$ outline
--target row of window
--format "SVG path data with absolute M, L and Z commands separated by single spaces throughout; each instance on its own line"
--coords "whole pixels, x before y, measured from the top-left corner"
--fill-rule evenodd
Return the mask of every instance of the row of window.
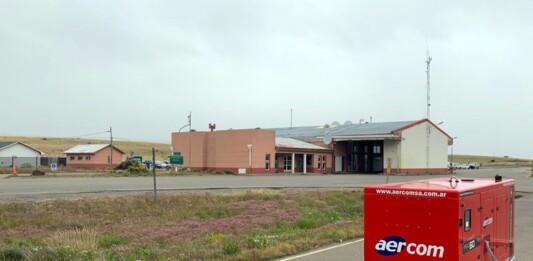
M 374 145 L 373 147 L 372 145 L 372 152 L 375 154 L 381 154 L 382 152 L 382 147 L 378 145 Z M 352 149 L 353 153 L 357 153 L 357 146 L 354 145 Z M 368 146 L 364 146 L 363 151 L 365 152 L 363 153 L 368 153 Z
M 283 169 L 287 171 L 292 169 L 292 155 L 284 155 L 283 160 Z M 327 165 L 326 159 L 326 155 L 318 155 L 318 170 L 325 170 Z M 266 154 L 266 158 L 265 169 L 268 170 L 270 169 L 270 154 Z M 312 155 L 307 155 L 307 157 L 306 162 L 308 166 L 312 166 Z M 297 166 L 298 166 L 303 169 L 303 163 L 301 159 L 300 158 Z M 277 161 L 276 163 L 276 169 L 277 167 Z
M 70 156 L 70 160 L 72 161 L 77 160 L 84 160 L 85 157 L 85 160 L 91 160 L 91 156 L 87 156 L 79 155 L 77 156 Z

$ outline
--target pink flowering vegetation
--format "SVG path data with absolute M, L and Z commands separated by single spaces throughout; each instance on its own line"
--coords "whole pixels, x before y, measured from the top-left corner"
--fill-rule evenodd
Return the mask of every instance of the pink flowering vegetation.
M 151 195 L 87 199 L 71 201 L 53 201 L 34 203 L 0 204 L 0 250 L 15 248 L 25 257 L 38 256 L 37 249 L 64 251 L 62 244 L 79 245 L 88 247 L 69 248 L 68 254 L 76 259 L 86 260 L 88 255 L 95 260 L 159 260 L 163 259 L 176 260 L 267 260 L 302 251 L 321 245 L 362 235 L 362 196 L 360 192 L 348 191 L 335 191 L 291 192 L 264 190 L 256 190 L 238 193 L 226 194 L 192 193 L 162 194 L 155 203 Z

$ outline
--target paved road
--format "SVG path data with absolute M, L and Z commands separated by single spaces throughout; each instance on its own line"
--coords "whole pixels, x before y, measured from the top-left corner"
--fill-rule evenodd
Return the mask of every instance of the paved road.
M 495 169 L 465 170 L 459 171 L 455 175 L 459 177 L 493 177 L 497 174 L 501 175 L 506 178 L 514 178 L 518 194 L 524 196 L 517 200 L 515 212 L 516 217 L 515 232 L 515 242 L 516 260 L 530 260 L 533 255 L 533 249 L 530 242 L 533 237 L 533 178 L 528 176 L 532 174 L 530 168 L 514 168 L 510 169 Z M 319 249 L 280 259 L 278 261 L 317 261 L 321 260 L 342 261 L 362 261 L 364 253 L 364 241 L 359 239 L 343 243 L 335 244 Z
M 0 201 L 15 201 L 42 200 L 64 198 L 75 198 L 104 195 L 141 193 L 150 192 L 153 188 L 153 177 L 75 177 L 47 176 L 45 177 L 13 177 L 0 179 Z M 385 177 L 381 175 L 279 175 L 257 176 L 214 176 L 165 176 L 157 178 L 158 190 L 163 191 L 212 190 L 235 190 L 261 188 L 284 189 L 335 188 L 360 188 L 370 184 L 380 184 L 385 182 Z M 517 191 L 528 191 L 533 192 L 533 182 L 526 182 L 533 180 L 528 177 L 531 169 L 523 168 L 513 168 L 511 169 L 488 169 L 464 171 L 457 173 L 458 177 L 493 177 L 496 172 L 505 177 L 515 178 L 517 182 Z M 390 176 L 390 182 L 430 178 L 436 176 Z
M 5 178 L 9 175 L 0 175 L 0 202 L 27 201 L 34 201 L 55 199 L 93 197 L 105 195 L 120 195 L 145 193 L 153 190 L 153 177 L 64 177 L 58 176 Z M 157 181 L 159 193 L 178 191 L 227 191 L 262 188 L 281 189 L 316 189 L 339 188 L 350 189 L 361 188 L 367 185 L 384 183 L 386 178 L 382 175 L 270 175 L 268 176 L 190 176 L 158 177 Z M 496 174 L 515 179 L 516 183 L 516 190 L 525 196 L 516 201 L 516 254 L 517 260 L 526 260 L 533 255 L 533 250 L 527 242 L 533 237 L 533 196 L 533 178 L 530 178 L 531 168 L 517 168 L 495 169 L 487 169 L 458 171 L 455 175 L 459 177 L 492 177 Z M 343 261 L 363 260 L 363 241 L 350 241 L 337 244 L 284 259 L 300 261 L 325 260 Z M 437 176 L 390 176 L 390 182 L 431 178 Z

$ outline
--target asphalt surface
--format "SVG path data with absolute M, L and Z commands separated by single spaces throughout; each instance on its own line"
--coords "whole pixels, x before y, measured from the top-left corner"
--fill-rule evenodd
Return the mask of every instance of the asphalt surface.
M 36 201 L 122 195 L 149 193 L 153 191 L 154 185 L 152 177 L 65 177 L 61 176 L 31 177 L 27 176 L 11 177 L 7 175 L 0 175 L 0 202 Z M 367 185 L 385 183 L 385 175 L 344 175 L 279 175 L 257 176 L 221 176 L 215 175 L 158 177 L 156 180 L 158 193 L 197 191 L 227 192 L 251 189 L 360 189 Z M 533 237 L 533 178 L 528 177 L 532 174 L 531 168 L 484 168 L 477 170 L 465 170 L 457 171 L 454 175 L 458 177 L 473 178 L 482 177 L 493 178 L 496 174 L 515 179 L 517 193 L 524 196 L 516 201 L 516 260 L 528 260 L 533 254 L 533 250 L 528 243 Z M 332 245 L 290 257 L 286 257 L 280 260 L 295 260 L 300 261 L 323 260 L 341 261 L 348 260 L 363 260 L 363 241 L 358 239 Z M 422 175 L 418 176 L 391 176 L 388 182 L 393 182 L 441 177 L 433 175 Z

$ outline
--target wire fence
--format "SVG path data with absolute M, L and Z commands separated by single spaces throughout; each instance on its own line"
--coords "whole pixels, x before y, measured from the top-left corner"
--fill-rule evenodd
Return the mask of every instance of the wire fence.
M 66 157 L 42 157 L 38 156 L 36 157 L 0 157 L 0 167 L 12 167 L 14 162 L 17 167 L 25 167 L 46 166 L 50 166 L 50 164 L 55 163 L 59 166 L 66 166 Z

